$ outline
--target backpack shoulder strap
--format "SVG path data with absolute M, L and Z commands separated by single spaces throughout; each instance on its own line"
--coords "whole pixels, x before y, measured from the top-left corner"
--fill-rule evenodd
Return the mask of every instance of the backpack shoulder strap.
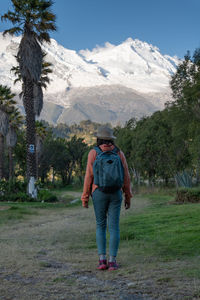
M 116 145 L 115 147 L 112 151 L 116 153 L 119 153 L 120 151 L 120 150 Z
M 96 146 L 93 148 L 97 153 L 97 155 L 103 152 L 98 146 Z

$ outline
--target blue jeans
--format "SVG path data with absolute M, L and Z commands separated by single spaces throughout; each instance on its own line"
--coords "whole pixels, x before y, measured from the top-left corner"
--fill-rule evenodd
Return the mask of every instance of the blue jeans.
M 98 250 L 98 254 L 106 254 L 106 239 L 107 219 L 108 221 L 108 227 L 110 235 L 109 248 L 109 254 L 116 257 L 118 250 L 120 237 L 119 222 L 121 205 L 122 201 L 122 194 L 121 189 L 111 194 L 109 194 L 102 192 L 98 189 L 93 192 L 92 196 L 94 208 L 96 219 L 96 238 Z

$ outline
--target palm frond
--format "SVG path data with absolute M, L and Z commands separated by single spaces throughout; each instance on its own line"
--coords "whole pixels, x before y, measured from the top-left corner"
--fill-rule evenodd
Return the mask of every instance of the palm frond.
M 21 100 L 24 94 L 24 89 L 22 87 L 22 91 L 19 93 L 19 97 Z
M 12 99 L 15 95 L 16 94 L 12 93 L 10 88 L 6 86 L 0 85 L 0 99 L 7 100 Z
M 17 102 L 13 99 L 9 99 L 7 102 L 9 106 L 13 106 L 17 104 Z
M 19 70 L 19 66 L 13 66 L 10 71 L 13 72 L 15 73 L 13 74 L 19 73 L 20 69 Z
M 46 10 L 52 6 L 53 5 L 53 1 L 49 0 L 50 1 L 45 0 L 41 0 L 39 3 L 39 6 L 41 10 Z
M 42 72 L 43 75 L 48 75 L 49 73 L 53 73 L 53 70 L 49 68 L 44 68 Z
M 38 11 L 38 19 L 40 18 L 42 20 L 46 22 L 51 22 L 55 23 L 56 18 L 55 14 L 51 13 L 53 12 L 43 10 L 39 10 L 41 11 Z
M 42 76 L 40 80 L 41 85 L 43 83 L 50 83 L 50 80 L 48 76 Z
M 1 20 L 4 21 L 10 20 L 8 21 L 12 22 L 12 24 L 20 23 L 22 20 L 18 13 L 14 12 L 12 12 L 9 10 L 8 12 L 1 16 Z
M 44 69 L 42 73 L 43 75 L 48 76 L 48 74 L 53 73 L 53 70 L 48 68 L 49 69 Z
M 47 88 L 47 84 L 51 83 L 50 82 L 50 81 L 49 77 L 45 76 L 43 77 L 41 77 L 40 84 L 42 88 L 46 89 Z
M 36 24 L 34 24 L 34 26 L 39 33 L 50 31 L 55 31 L 55 25 L 53 23 L 45 22 L 43 19 L 40 23 Z
M 42 32 L 38 34 L 38 38 L 39 42 L 44 42 L 44 41 L 48 43 L 50 43 L 50 37 L 48 33 L 46 32 Z
M 43 82 L 41 83 L 40 84 L 42 88 L 47 89 L 47 84 Z
M 14 128 L 18 129 L 19 126 L 22 125 L 23 121 L 23 117 L 19 111 L 19 109 L 18 108 L 14 108 L 14 110 L 8 115 L 9 117 L 9 122 L 10 126 L 14 127 Z
M 20 72 L 20 70 L 19 66 L 13 66 L 10 71 L 11 73 L 15 73 L 13 74 L 18 78 L 14 80 L 17 81 L 15 82 L 19 81 L 23 80 L 22 79 Z
M 16 79 L 13 81 L 14 85 L 18 82 L 21 81 L 18 77 L 17 79 Z
M 3 36 L 5 36 L 7 34 L 13 35 L 17 34 L 22 33 L 22 29 L 19 27 L 13 27 L 13 28 L 6 30 L 3 32 Z
M 42 67 L 45 68 L 53 66 L 53 64 L 49 62 L 44 60 L 44 57 L 43 60 Z
M 13 5 L 15 10 L 18 12 L 22 11 L 24 7 L 25 2 L 26 2 L 28 1 L 20 0 L 12 0 Z

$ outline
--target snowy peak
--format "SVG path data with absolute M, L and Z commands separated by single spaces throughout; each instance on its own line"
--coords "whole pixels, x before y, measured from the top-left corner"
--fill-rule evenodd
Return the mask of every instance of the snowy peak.
M 100 68 L 104 70 L 104 74 L 107 74 L 107 78 L 111 80 L 113 84 L 120 83 L 127 87 L 133 88 L 141 92 L 159 92 L 169 87 L 169 82 L 170 76 L 176 71 L 176 66 L 179 62 L 178 58 L 167 56 L 163 56 L 160 52 L 158 48 L 136 39 L 129 38 L 122 44 L 115 46 L 106 42 L 105 47 L 97 47 L 91 51 L 85 50 L 80 51 L 80 54 L 84 57 L 86 61 L 95 64 Z
M 53 73 L 51 76 L 51 83 L 48 89 L 47 93 L 53 93 L 66 90 L 73 87 L 92 87 L 102 85 L 114 85 L 119 84 L 143 93 L 156 92 L 161 92 L 166 91 L 169 87 L 169 82 L 170 76 L 174 73 L 179 62 L 178 58 L 166 55 L 162 55 L 157 47 L 137 39 L 129 38 L 122 43 L 116 46 L 107 42 L 104 47 L 97 47 L 92 50 L 82 50 L 77 53 L 76 51 L 67 49 L 60 45 L 53 39 L 51 39 L 51 44 L 44 44 L 43 48 L 48 54 L 47 58 L 53 65 Z M 5 84 L 12 85 L 13 76 L 10 72 L 11 67 L 17 64 L 14 55 L 16 54 L 18 45 L 20 41 L 20 37 L 12 37 L 8 36 L 4 37 L 0 32 L 0 75 L 1 81 L 5 81 Z
M 167 55 L 162 55 L 157 47 L 137 39 L 128 38 L 122 43 L 118 45 L 113 45 L 108 42 L 102 47 L 97 47 L 91 50 L 82 50 L 78 52 L 65 48 L 57 43 L 54 39 L 51 39 L 51 44 L 45 44 L 41 47 L 47 53 L 46 60 L 52 63 L 53 73 L 49 76 L 51 81 L 47 89 L 44 94 L 44 108 L 40 117 L 52 123 L 62 122 L 71 123 L 89 119 L 96 122 L 109 122 L 116 124 L 119 122 L 124 123 L 129 119 L 133 117 L 139 118 L 144 115 L 148 115 L 159 109 L 163 109 L 165 101 L 169 100 L 170 94 L 169 81 L 179 62 L 178 57 L 171 57 Z M 15 79 L 14 74 L 10 72 L 11 68 L 17 64 L 15 57 L 17 52 L 21 37 L 16 37 L 4 36 L 0 32 L 0 84 L 9 86 L 17 95 L 21 90 L 21 84 L 12 85 Z M 19 107 L 23 110 L 23 106 L 18 98 Z

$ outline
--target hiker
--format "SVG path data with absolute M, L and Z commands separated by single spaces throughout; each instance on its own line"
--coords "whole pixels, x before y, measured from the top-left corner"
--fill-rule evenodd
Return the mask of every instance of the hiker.
M 130 183 L 130 177 L 127 164 L 126 159 L 123 153 L 114 143 L 115 137 L 112 130 L 107 127 L 100 127 L 96 136 L 97 138 L 97 146 L 90 150 L 88 157 L 86 172 L 83 191 L 81 199 L 83 207 L 88 208 L 89 197 L 92 196 L 93 203 L 96 220 L 96 237 L 99 259 L 98 270 L 117 270 L 118 266 L 116 262 L 116 258 L 118 250 L 120 237 L 119 232 L 119 222 L 122 199 L 122 192 L 124 192 L 125 196 L 124 204 L 126 209 L 130 209 L 130 202 L 132 195 Z M 107 265 L 106 252 L 106 240 L 107 218 L 108 220 L 108 227 L 110 235 L 109 246 L 109 260 Z

